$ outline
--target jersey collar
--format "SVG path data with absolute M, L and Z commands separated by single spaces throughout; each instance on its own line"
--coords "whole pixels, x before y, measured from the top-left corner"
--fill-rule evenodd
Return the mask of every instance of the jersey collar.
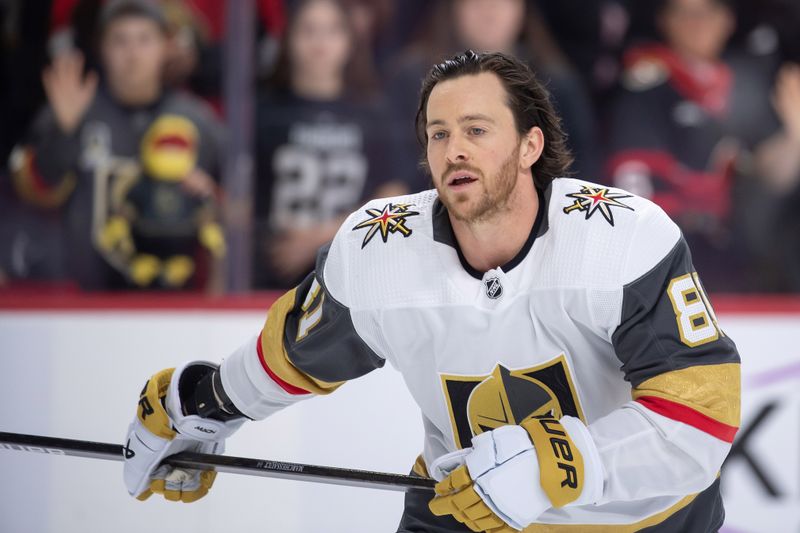
M 470 265 L 465 258 L 454 234 L 447 209 L 438 198 L 434 201 L 432 221 L 433 227 L 433 237 L 435 241 L 453 247 L 457 253 L 460 262 L 465 271 L 474 278 L 479 280 L 483 278 L 483 272 L 479 271 Z M 549 226 L 547 213 L 552 189 L 552 183 L 545 191 L 537 187 L 537 193 L 539 200 L 539 207 L 533 227 L 521 250 L 507 263 L 498 267 L 504 272 L 509 272 L 523 261 L 532 247 L 536 239 L 547 232 Z

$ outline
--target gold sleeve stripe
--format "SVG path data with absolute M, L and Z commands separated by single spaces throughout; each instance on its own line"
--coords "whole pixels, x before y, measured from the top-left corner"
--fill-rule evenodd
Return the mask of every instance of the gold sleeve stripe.
M 257 344 L 259 359 L 266 372 L 285 390 L 291 394 L 328 394 L 338 388 L 343 382 L 328 383 L 308 375 L 295 367 L 290 360 L 284 344 L 284 334 L 287 316 L 294 307 L 296 295 L 296 289 L 292 289 L 279 298 L 269 310 L 266 322 Z
M 643 382 L 631 392 L 634 400 L 646 397 L 658 398 L 687 407 L 709 418 L 727 426 L 736 427 L 740 426 L 740 366 L 737 362 L 714 365 L 698 365 L 661 374 Z

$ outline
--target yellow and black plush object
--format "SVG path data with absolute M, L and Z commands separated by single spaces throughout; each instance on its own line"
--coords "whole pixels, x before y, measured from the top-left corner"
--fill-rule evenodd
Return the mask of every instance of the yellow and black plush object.
M 177 289 L 196 285 L 201 275 L 197 260 L 204 256 L 216 260 L 224 256 L 225 244 L 222 229 L 216 221 L 214 199 L 201 198 L 186 191 L 181 182 L 197 167 L 199 132 L 191 121 L 179 115 L 165 114 L 156 119 L 142 137 L 139 174 L 130 178 L 118 177 L 111 189 L 112 216 L 108 219 L 98 239 L 99 246 L 113 264 L 124 273 L 132 284 L 139 287 Z

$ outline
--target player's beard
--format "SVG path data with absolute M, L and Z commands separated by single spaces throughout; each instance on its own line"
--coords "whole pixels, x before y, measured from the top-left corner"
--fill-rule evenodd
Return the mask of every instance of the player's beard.
M 478 180 L 478 185 L 483 188 L 477 201 L 469 199 L 475 195 L 474 191 L 450 193 L 444 184 L 444 177 L 452 174 L 453 170 L 466 170 L 457 165 L 448 168 L 440 181 L 439 197 L 449 212 L 456 220 L 469 224 L 474 224 L 488 221 L 498 214 L 507 210 L 509 202 L 517 183 L 518 170 L 519 148 L 517 147 L 503 163 L 493 178 L 487 182 L 483 177 L 483 173 L 477 172 L 482 179 Z

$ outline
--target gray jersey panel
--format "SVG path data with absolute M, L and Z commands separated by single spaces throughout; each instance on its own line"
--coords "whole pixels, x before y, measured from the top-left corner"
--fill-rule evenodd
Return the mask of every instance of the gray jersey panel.
M 720 331 L 717 339 L 690 347 L 682 337 L 680 311 L 674 302 L 681 292 L 673 289 L 670 297 L 670 282 L 694 273 L 690 251 L 685 241 L 682 237 L 667 256 L 650 271 L 638 279 L 624 286 L 621 322 L 612 337 L 616 354 L 622 363 L 626 378 L 634 387 L 646 380 L 660 374 L 693 366 L 740 362 L 735 343 Z M 703 298 L 702 291 L 689 291 L 686 296 L 692 304 L 695 298 Z M 698 327 L 703 325 L 706 319 L 701 315 L 693 318 Z M 713 311 L 710 317 L 713 322 Z
M 285 329 L 284 344 L 290 360 L 295 367 L 314 378 L 329 382 L 337 382 L 356 378 L 384 365 L 385 360 L 376 354 L 356 332 L 349 309 L 334 299 L 328 291 L 322 278 L 322 274 L 329 247 L 327 244 L 318 253 L 316 271 L 308 276 L 297 288 L 296 299 L 293 309 L 287 316 Z M 309 330 L 308 334 L 297 340 L 299 323 L 304 314 L 302 305 L 316 278 L 322 288 L 307 309 L 315 309 L 318 305 L 322 305 L 322 314 L 319 323 Z

